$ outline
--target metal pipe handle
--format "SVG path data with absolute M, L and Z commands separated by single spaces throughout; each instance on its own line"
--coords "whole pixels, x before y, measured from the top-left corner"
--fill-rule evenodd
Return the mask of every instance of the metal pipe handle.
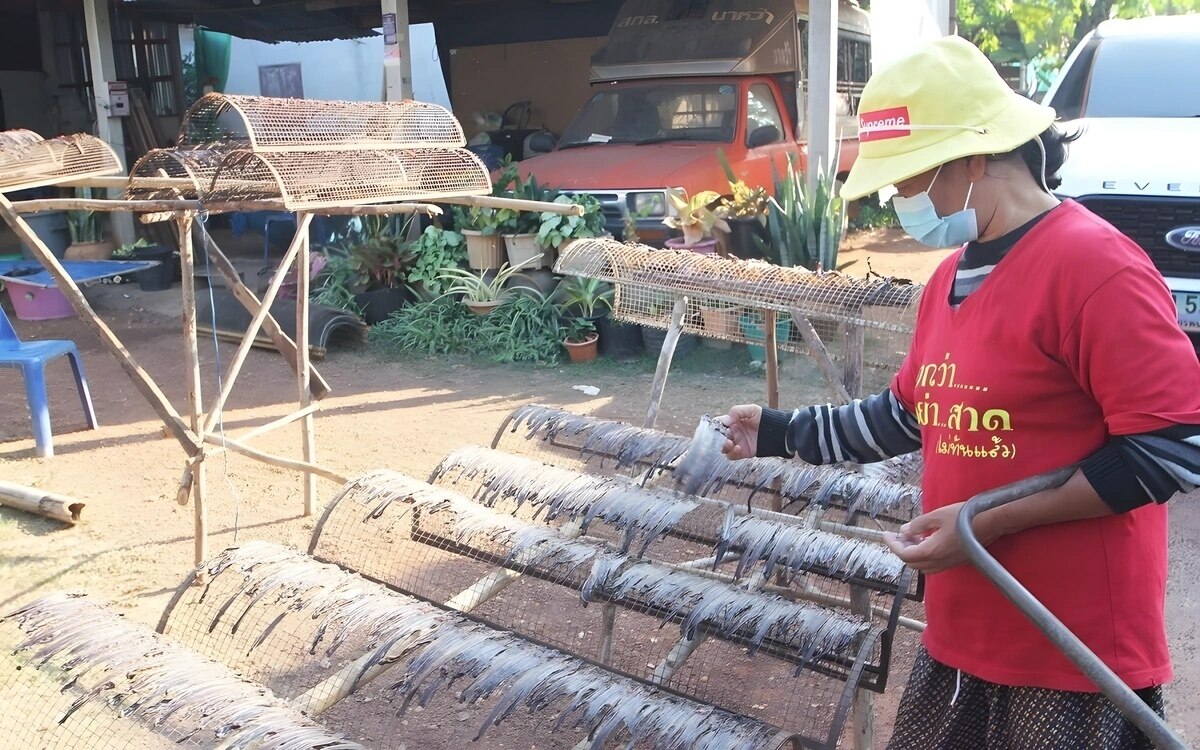
M 1077 467 L 1071 466 L 1019 481 L 972 497 L 964 506 L 957 517 L 956 526 L 965 552 L 970 561 L 1108 697 L 1128 720 L 1144 732 L 1158 748 L 1169 750 L 1188 750 L 1188 746 L 1156 713 L 1050 611 L 1009 573 L 984 547 L 973 533 L 973 519 L 979 514 L 1036 493 L 1063 485 L 1075 472 Z

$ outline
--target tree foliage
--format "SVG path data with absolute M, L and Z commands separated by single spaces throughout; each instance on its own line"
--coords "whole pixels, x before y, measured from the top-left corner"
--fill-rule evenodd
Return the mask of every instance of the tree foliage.
M 996 62 L 1038 62 L 1040 67 L 1052 69 L 1060 66 L 1072 48 L 1089 32 L 1105 20 L 1112 18 L 1131 18 L 1152 15 L 1167 15 L 1200 11 L 1200 0 L 957 0 L 958 33 L 973 42 Z

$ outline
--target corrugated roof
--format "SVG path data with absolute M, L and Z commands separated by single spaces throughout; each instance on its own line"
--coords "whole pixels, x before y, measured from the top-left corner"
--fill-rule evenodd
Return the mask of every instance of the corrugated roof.
M 123 0 L 120 6 L 123 12 L 150 20 L 195 24 L 243 38 L 271 42 L 291 41 L 298 42 L 356 38 L 377 35 L 371 27 L 379 24 L 379 4 L 311 10 L 306 7 L 322 7 L 320 3 L 307 3 L 294 0 L 260 0 L 259 4 L 253 4 L 253 0 L 206 0 L 202 3 L 191 0 Z

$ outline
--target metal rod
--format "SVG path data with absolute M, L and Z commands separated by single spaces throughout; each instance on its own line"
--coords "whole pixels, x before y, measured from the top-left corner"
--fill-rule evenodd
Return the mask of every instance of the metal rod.
M 1188 746 L 1157 714 L 1047 608 L 1023 586 L 987 551 L 974 534 L 973 521 L 977 515 L 1042 491 L 1060 486 L 1075 473 L 1077 467 L 1071 466 L 1026 479 L 976 495 L 967 502 L 959 513 L 956 523 L 964 551 L 971 562 L 1113 702 L 1125 718 L 1144 732 L 1158 748 L 1169 750 L 1187 750 Z
M 678 296 L 675 301 L 671 319 L 658 360 L 654 379 L 652 384 L 650 401 L 643 427 L 648 428 L 654 428 L 660 410 L 661 402 L 677 342 L 682 332 L 682 321 L 686 310 L 687 302 L 687 296 Z

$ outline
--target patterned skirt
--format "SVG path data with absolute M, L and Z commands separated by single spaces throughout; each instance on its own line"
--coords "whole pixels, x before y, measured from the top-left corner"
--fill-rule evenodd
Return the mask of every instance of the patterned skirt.
M 1124 719 L 1112 702 L 1102 694 L 999 685 L 971 676 L 935 661 L 920 647 L 899 707 L 893 736 L 887 746 L 888 750 L 1151 750 L 1154 746 L 1142 732 Z M 1135 691 L 1160 716 L 1164 714 L 1162 686 Z

